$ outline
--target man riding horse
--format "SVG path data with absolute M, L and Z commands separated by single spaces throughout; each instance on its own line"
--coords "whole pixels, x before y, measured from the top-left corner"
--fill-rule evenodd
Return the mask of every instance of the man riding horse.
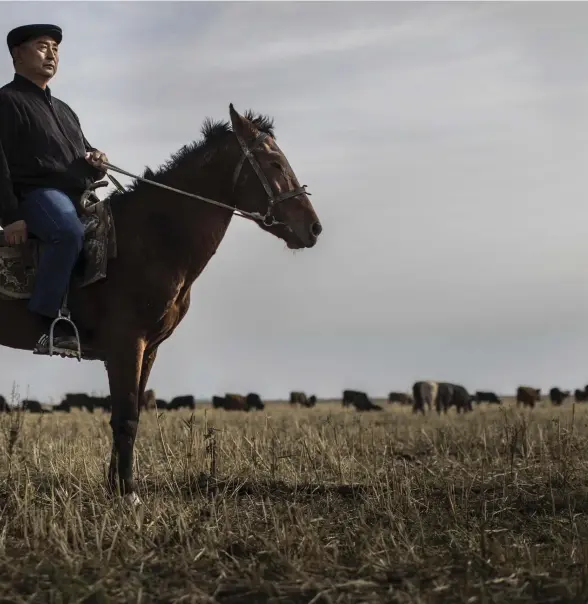
M 13 247 L 25 243 L 30 232 L 44 244 L 31 298 L 28 305 L 29 310 L 40 315 L 46 327 L 36 345 L 35 354 L 49 354 L 49 333 L 63 303 L 73 271 L 83 246 L 84 228 L 76 212 L 75 202 L 91 184 L 104 177 L 103 163 L 108 161 L 105 155 L 90 145 L 84 135 L 77 115 L 66 103 L 52 96 L 48 83 L 57 72 L 62 31 L 57 25 L 36 24 L 17 27 L 8 33 L 7 42 L 15 70 L 14 80 L 0 88 L 0 222 L 3 227 L 5 242 Z M 54 324 L 53 351 L 58 354 L 77 350 L 77 340 L 60 321 Z

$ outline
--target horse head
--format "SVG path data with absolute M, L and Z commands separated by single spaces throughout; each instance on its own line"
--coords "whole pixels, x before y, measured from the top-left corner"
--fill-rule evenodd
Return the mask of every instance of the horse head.
M 305 190 L 305 186 L 301 186 L 293 170 L 284 154 L 277 145 L 273 136 L 258 129 L 252 121 L 239 114 L 231 104 L 229 108 L 232 128 L 240 149 L 241 156 L 234 173 L 233 182 L 233 191 L 235 206 L 242 210 L 256 215 L 260 227 L 285 241 L 289 249 L 310 248 L 314 246 L 322 230 L 322 226 Z

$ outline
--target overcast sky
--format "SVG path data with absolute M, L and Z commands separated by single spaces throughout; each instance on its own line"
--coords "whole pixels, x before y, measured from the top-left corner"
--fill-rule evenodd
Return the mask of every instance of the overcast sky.
M 53 94 L 73 106 L 91 143 L 106 152 L 113 163 L 133 172 L 157 166 L 185 143 L 197 138 L 204 117 L 227 118 L 230 101 L 241 111 L 250 108 L 274 116 L 278 141 L 301 181 L 307 184 L 325 232 L 315 248 L 296 253 L 252 224 L 235 218 L 217 253 L 193 287 L 191 311 L 160 351 L 149 383 L 164 399 L 184 392 L 207 398 L 215 393 L 255 391 L 268 398 L 286 397 L 292 388 L 334 397 L 347 387 L 382 395 L 393 389 L 408 389 L 417 378 L 459 382 L 470 388 L 513 392 L 518 384 L 574 388 L 588 383 L 588 7 L 587 3 L 278 3 L 70 2 L 64 3 L 2 2 L 0 8 L 4 36 L 14 26 L 34 22 L 55 22 L 64 29 L 59 72 L 51 84 Z M 66 391 L 108 391 L 103 364 L 41 358 L 4 348 L 0 352 L 0 392 L 9 393 L 13 380 L 34 398 L 60 397 Z M 13 78 L 7 49 L 0 65 L 1 81 Z

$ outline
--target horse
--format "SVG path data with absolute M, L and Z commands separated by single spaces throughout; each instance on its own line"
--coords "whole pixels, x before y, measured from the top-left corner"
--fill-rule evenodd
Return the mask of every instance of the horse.
M 291 166 L 276 142 L 273 119 L 250 111 L 240 115 L 231 103 L 229 107 L 230 122 L 205 119 L 201 130 L 202 140 L 184 146 L 155 172 L 148 169 L 127 188 L 110 193 L 102 203 L 109 203 L 116 236 L 117 256 L 108 261 L 107 276 L 87 285 L 69 288 L 68 307 L 79 333 L 83 358 L 103 362 L 107 371 L 111 404 L 112 448 L 107 479 L 108 491 L 134 506 L 141 504 L 133 474 L 133 455 L 140 414 L 140 407 L 159 346 L 173 334 L 189 310 L 191 287 L 216 252 L 234 215 L 241 215 L 275 237 L 284 241 L 289 249 L 297 250 L 314 247 L 323 229 L 305 187 L 301 186 Z M 32 351 L 43 328 L 42 320 L 27 309 L 26 300 L 2 299 L 0 303 L 0 346 Z

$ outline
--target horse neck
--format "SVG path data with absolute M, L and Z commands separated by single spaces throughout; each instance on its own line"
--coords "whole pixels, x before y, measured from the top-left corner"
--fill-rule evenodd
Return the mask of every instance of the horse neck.
M 119 204 L 114 200 L 111 205 L 117 233 L 122 246 L 127 235 L 130 242 L 137 238 L 149 242 L 161 252 L 160 260 L 168 264 L 170 271 L 181 272 L 186 280 L 193 281 L 206 265 L 220 244 L 231 221 L 232 213 L 226 209 L 145 183 Z M 211 160 L 195 173 L 185 164 L 172 169 L 161 179 L 161 183 L 193 194 L 200 195 L 230 205 L 230 185 L 232 178 L 231 164 L 220 157 Z

